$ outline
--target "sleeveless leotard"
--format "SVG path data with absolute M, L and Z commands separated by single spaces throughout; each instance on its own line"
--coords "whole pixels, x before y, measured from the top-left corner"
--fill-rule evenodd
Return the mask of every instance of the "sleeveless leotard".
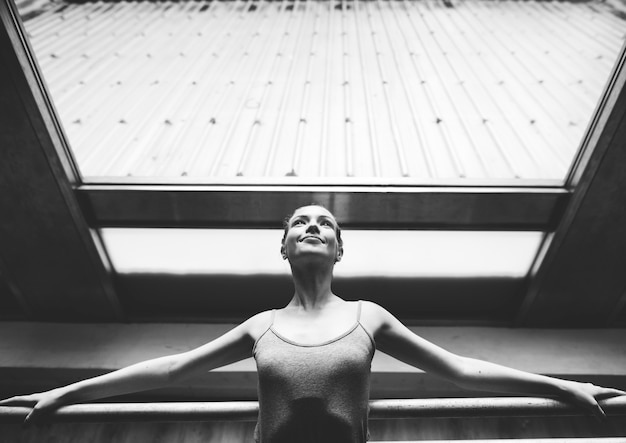
M 257 364 L 258 376 L 258 393 L 260 410 L 254 439 L 260 443 L 364 443 L 368 437 L 367 427 L 371 361 L 375 350 L 374 341 L 360 323 L 361 302 L 359 300 L 355 324 L 346 332 L 333 340 L 313 345 L 298 344 L 282 336 L 273 329 L 274 310 L 270 326 L 254 345 L 253 354 Z

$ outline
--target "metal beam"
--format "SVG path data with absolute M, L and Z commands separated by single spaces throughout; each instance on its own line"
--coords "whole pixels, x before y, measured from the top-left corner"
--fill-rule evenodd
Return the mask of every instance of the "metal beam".
M 498 397 L 492 398 L 399 399 L 385 400 L 369 400 L 370 419 L 497 417 L 567 416 L 580 416 L 589 414 L 585 410 L 557 400 L 529 397 Z M 169 422 L 226 420 L 233 421 L 254 421 L 258 419 L 259 404 L 253 400 L 240 402 L 176 402 L 154 403 L 105 403 L 64 406 L 50 415 L 50 422 Z M 21 422 L 32 409 L 25 407 L 0 407 L 0 423 L 12 423 Z M 626 396 L 599 401 L 607 415 L 626 415 Z
M 10 1 L 1 1 L 0 6 L 0 114 L 0 218 L 0 251 L 4 264 L 4 270 L 15 297 L 31 319 L 70 320 L 111 320 L 121 318 L 119 304 L 115 296 L 112 282 L 98 250 L 98 245 L 85 221 L 73 192 L 73 186 L 79 179 L 31 51 L 14 4 Z
M 547 245 L 542 260 L 538 262 L 532 275 L 528 292 L 518 316 L 518 324 L 529 326 L 603 326 L 618 318 L 615 311 L 623 307 L 622 295 L 626 286 L 626 206 L 625 202 L 626 190 L 626 107 L 626 45 L 622 52 L 595 117 L 591 124 L 582 149 L 567 183 L 573 191 L 571 200 L 556 231 Z
M 403 187 L 259 186 L 240 186 L 126 185 L 82 185 L 77 190 L 78 198 L 93 227 L 206 227 L 255 228 L 280 227 L 282 219 L 296 208 L 314 202 L 322 204 L 332 211 L 343 226 L 351 228 L 404 229 L 550 230 L 555 227 L 568 200 L 569 192 L 557 187 L 552 188 L 424 187 Z
M 134 321 L 242 321 L 260 311 L 286 304 L 293 293 L 293 284 L 289 275 L 258 275 L 224 274 L 204 275 L 148 273 L 118 274 L 116 279 L 119 296 L 123 299 L 128 318 Z M 511 277 L 456 278 L 440 277 L 387 278 L 373 277 L 335 277 L 332 288 L 348 300 L 365 299 L 382 304 L 406 323 L 495 325 L 510 324 L 515 320 L 516 307 L 522 302 L 525 286 L 524 279 Z M 176 294 L 176 303 L 172 303 L 172 294 Z

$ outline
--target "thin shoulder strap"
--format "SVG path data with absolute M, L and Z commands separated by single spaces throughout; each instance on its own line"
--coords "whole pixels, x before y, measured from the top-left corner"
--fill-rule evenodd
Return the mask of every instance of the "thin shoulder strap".
M 360 300 L 358 300 L 357 315 L 357 323 L 361 322 L 360 321 L 361 311 L 362 301 Z
M 269 327 L 271 328 L 273 326 L 276 314 L 276 309 L 272 309 L 271 314 L 270 323 Z
M 274 308 L 271 312 L 270 323 L 263 333 L 257 338 L 254 344 L 253 349 L 253 354 L 256 358 L 256 354 L 257 346 L 262 337 L 266 335 L 267 332 L 271 329 L 274 322 L 275 315 L 276 311 Z

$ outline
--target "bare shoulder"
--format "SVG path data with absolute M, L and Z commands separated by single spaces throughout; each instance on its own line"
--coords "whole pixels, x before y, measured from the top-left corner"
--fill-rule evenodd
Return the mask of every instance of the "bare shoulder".
M 272 310 L 268 310 L 256 314 L 245 321 L 241 325 L 249 336 L 255 341 L 264 333 L 265 333 L 271 324 Z
M 362 303 L 362 311 L 363 315 L 373 316 L 378 317 L 384 318 L 393 315 L 383 307 L 376 303 L 371 301 L 364 300 L 360 303 Z
M 396 318 L 391 313 L 377 303 L 363 300 L 362 302 L 361 323 L 374 338 L 380 330 L 387 326 L 391 320 Z

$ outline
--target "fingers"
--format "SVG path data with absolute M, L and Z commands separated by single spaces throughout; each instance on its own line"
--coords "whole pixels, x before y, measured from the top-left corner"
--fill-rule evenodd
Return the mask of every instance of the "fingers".
M 605 412 L 593 396 L 589 395 L 584 395 L 579 397 L 575 397 L 575 401 L 582 407 L 585 409 L 598 420 L 605 420 L 606 416 Z
M 43 400 L 40 394 L 29 394 L 31 395 L 20 396 L 16 396 L 0 401 L 0 406 L 21 406 L 32 407 L 32 409 L 26 416 L 24 422 L 25 425 L 40 422 L 53 410 L 56 408 L 55 403 L 48 400 Z
M 591 383 L 585 383 L 581 385 L 584 391 L 585 391 L 593 397 L 598 400 L 606 399 L 614 397 L 626 396 L 626 391 L 618 389 L 612 388 L 608 388 L 600 386 L 595 385 Z
M 597 401 L 600 397 L 601 393 L 607 393 L 611 392 L 610 396 L 619 395 L 613 392 L 618 390 L 598 387 L 590 383 L 579 384 L 571 385 L 574 389 L 566 391 L 566 398 L 572 403 L 576 404 L 586 410 L 598 420 L 603 421 L 606 419 L 606 415 L 604 411 Z
M 0 406 L 25 406 L 29 407 L 37 403 L 29 396 L 15 396 L 0 401 Z M 39 410 L 38 412 L 34 407 L 26 417 L 24 421 L 25 425 L 33 422 L 33 418 L 36 418 L 39 414 Z
M 14 401 L 16 397 L 10 397 L 12 398 L 3 399 L 5 400 L 0 400 L 0 406 L 3 405 L 10 405 Z
M 595 397 L 601 399 L 614 397 L 626 395 L 626 392 L 618 389 L 610 388 L 603 388 L 603 390 Z
M 32 405 L 37 402 L 29 395 L 25 396 L 16 396 L 6 399 L 0 401 L 0 406 L 28 406 Z
M 47 419 L 56 408 L 48 404 L 42 406 L 37 404 L 26 417 L 24 421 L 24 425 L 39 423 Z
M 33 408 L 33 409 L 26 417 L 24 421 L 24 425 L 30 425 L 35 423 L 39 421 L 41 415 L 41 411 L 37 408 Z

